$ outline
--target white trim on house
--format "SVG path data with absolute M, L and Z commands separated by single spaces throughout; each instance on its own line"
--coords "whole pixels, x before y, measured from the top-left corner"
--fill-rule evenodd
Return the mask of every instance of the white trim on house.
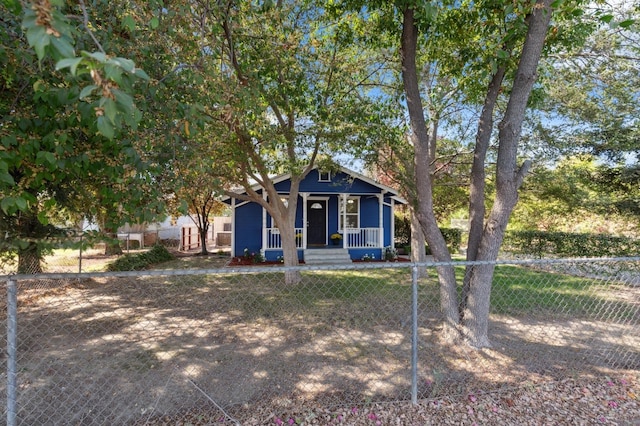
M 235 253 L 235 237 L 236 231 L 235 233 L 236 227 L 236 198 L 232 198 L 231 201 L 231 215 L 232 221 L 231 242 L 231 254 Z
M 378 182 L 366 176 L 342 166 L 341 166 L 339 170 L 352 177 L 363 181 L 382 190 L 384 195 L 388 194 L 389 197 L 393 198 L 401 204 L 407 204 L 407 201 L 403 198 L 399 196 L 398 191 L 392 188 Z M 274 185 L 292 178 L 290 173 L 280 175 L 276 176 L 271 179 L 271 180 Z M 263 190 L 262 186 L 256 182 L 251 188 L 256 191 Z M 223 201 L 229 200 L 230 196 L 224 196 L 222 200 Z M 243 194 L 246 192 L 241 188 L 239 194 Z M 331 176 L 332 178 L 336 175 L 332 173 Z M 318 169 L 317 165 L 312 169 Z M 353 196 L 358 194 L 352 193 Z M 242 203 L 246 203 L 249 201 L 245 201 Z M 241 203 L 236 206 L 242 205 Z M 371 195 L 370 193 L 365 195 Z
M 360 227 L 362 210 L 361 209 L 361 201 L 362 195 L 355 195 L 351 193 L 340 193 L 340 205 L 338 206 L 338 210 L 339 214 L 342 210 L 342 216 L 338 218 L 338 225 L 339 231 L 344 232 L 349 229 L 359 229 Z M 349 199 L 357 200 L 357 212 L 353 213 L 348 213 L 346 207 L 348 203 Z M 357 220 L 356 224 L 357 225 L 353 227 L 345 226 L 345 224 L 348 225 L 347 218 L 350 216 L 355 216 Z
M 318 181 L 321 182 L 331 182 L 332 180 L 332 174 L 329 170 L 329 172 L 319 172 L 318 177 Z

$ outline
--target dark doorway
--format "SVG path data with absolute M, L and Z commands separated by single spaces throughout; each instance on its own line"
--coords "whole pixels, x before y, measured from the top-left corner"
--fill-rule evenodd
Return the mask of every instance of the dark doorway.
M 307 246 L 322 246 L 326 245 L 326 234 L 327 236 L 326 228 L 327 206 L 326 200 L 311 200 L 307 202 Z

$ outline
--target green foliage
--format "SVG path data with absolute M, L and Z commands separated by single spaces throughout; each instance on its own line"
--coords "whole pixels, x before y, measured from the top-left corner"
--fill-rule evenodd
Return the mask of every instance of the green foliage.
M 543 103 L 539 105 L 541 112 L 537 138 L 542 139 L 553 149 L 549 154 L 556 156 L 558 151 L 564 154 L 575 153 L 589 153 L 611 161 L 624 162 L 633 159 L 637 163 L 640 159 L 639 130 L 637 119 L 640 109 L 640 99 L 637 95 L 637 88 L 640 83 L 640 74 L 637 67 L 637 59 L 640 49 L 638 42 L 638 26 L 631 23 L 640 21 L 640 9 L 633 6 L 633 2 L 622 2 L 613 10 L 597 9 L 592 19 L 592 30 L 582 37 L 586 42 L 568 46 L 559 54 L 546 58 L 541 74 L 541 84 L 547 88 L 547 95 Z M 584 21 L 590 17 L 585 14 Z
M 383 256 L 385 261 L 396 261 L 398 258 L 398 254 L 396 249 L 391 247 L 385 247 Z
M 3 234 L 9 242 L 28 241 L 39 246 L 47 242 L 49 226 L 74 228 L 83 216 L 98 221 L 102 229 L 115 228 L 124 221 L 137 222 L 155 218 L 161 205 L 153 195 L 148 165 L 139 154 L 138 140 L 143 139 L 134 134 L 142 115 L 137 105 L 145 100 L 136 95 L 141 83 L 147 81 L 147 75 L 131 61 L 112 53 L 124 45 L 118 33 L 108 26 L 109 19 L 96 19 L 99 25 L 91 21 L 104 10 L 106 2 L 93 2 L 89 11 L 84 6 L 56 0 L 20 8 L 13 2 L 0 3 L 0 100 L 0 205 Z
M 636 256 L 640 254 L 640 240 L 636 239 L 599 234 L 579 234 L 560 232 L 532 231 L 512 231 L 507 233 L 503 249 L 517 254 L 530 255 L 540 258 L 549 255 L 567 257 L 590 257 L 613 256 Z
M 411 223 L 410 218 L 406 215 L 395 214 L 395 245 L 399 247 L 410 246 L 411 242 Z M 455 253 L 459 251 L 461 245 L 462 235 L 462 230 L 455 228 L 439 228 L 446 242 L 448 248 L 451 253 Z M 431 253 L 427 246 L 427 254 Z
M 559 159 L 553 167 L 541 164 L 534 168 L 522 187 L 519 205 L 514 212 L 510 225 L 511 229 L 540 229 L 550 231 L 620 234 L 630 236 L 640 236 L 640 174 L 636 165 L 614 165 L 598 162 L 594 156 L 583 155 Z
M 401 247 L 410 245 L 411 239 L 411 223 L 410 218 L 406 215 L 395 214 L 394 223 L 395 221 L 395 246 Z
M 259 252 L 251 252 L 246 248 L 245 247 L 243 254 L 243 256 L 244 260 L 249 261 L 255 264 L 262 263 L 266 261 L 265 257 Z
M 457 228 L 439 228 L 444 237 L 448 248 L 450 253 L 457 253 L 460 248 L 462 235 L 462 231 Z
M 132 255 L 130 254 L 126 254 L 120 257 L 115 261 L 107 266 L 107 271 L 129 271 L 146 269 L 152 265 L 168 261 L 173 260 L 174 256 L 162 245 L 154 245 L 151 250 L 146 252 Z

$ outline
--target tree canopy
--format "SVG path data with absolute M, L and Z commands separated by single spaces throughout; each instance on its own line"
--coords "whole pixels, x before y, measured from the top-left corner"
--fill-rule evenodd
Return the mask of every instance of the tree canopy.
M 2 31 L 1 36 L 0 75 L 2 116 L 0 120 L 0 190 L 3 196 L 0 205 L 1 226 L 4 236 L 2 247 L 4 253 L 17 253 L 25 258 L 19 270 L 37 272 L 43 244 L 60 228 L 85 216 L 101 217 L 112 228 L 124 220 L 143 220 L 158 209 L 143 194 L 147 187 L 141 184 L 150 177 L 136 149 L 135 139 L 122 130 L 135 130 L 141 115 L 134 101 L 135 85 L 148 77 L 130 60 L 106 54 L 89 29 L 83 2 L 68 8 L 61 1 L 26 3 L 23 9 L 19 2 L 6 2 L 0 5 Z

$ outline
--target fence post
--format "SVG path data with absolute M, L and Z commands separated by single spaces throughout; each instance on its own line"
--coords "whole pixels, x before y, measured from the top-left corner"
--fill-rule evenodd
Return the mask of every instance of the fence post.
M 83 232 L 81 232 L 80 235 L 79 255 L 78 273 L 82 273 L 82 259 L 83 241 Z
M 412 269 L 412 340 L 411 344 L 412 348 L 411 359 L 411 401 L 413 405 L 417 405 L 417 384 L 418 352 L 418 284 L 417 286 L 418 278 L 418 268 L 416 264 L 413 264 Z
M 7 353 L 8 357 L 7 362 L 7 426 L 16 426 L 17 422 L 17 329 L 17 288 L 16 281 L 10 278 L 7 282 Z

